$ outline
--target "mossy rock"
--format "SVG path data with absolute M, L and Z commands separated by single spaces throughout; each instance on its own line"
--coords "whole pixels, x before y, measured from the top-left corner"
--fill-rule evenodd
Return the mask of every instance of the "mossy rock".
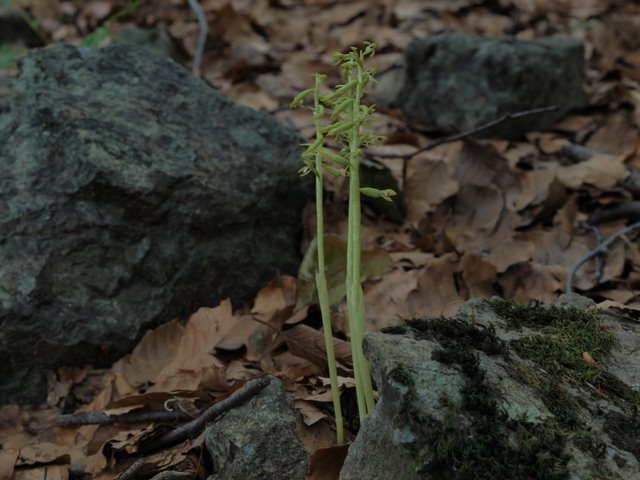
M 393 479 L 490 480 L 640 479 L 640 450 L 638 410 L 640 397 L 637 387 L 625 379 L 636 378 L 639 363 L 633 358 L 626 360 L 620 355 L 625 345 L 640 344 L 639 325 L 619 317 L 605 317 L 586 299 L 574 295 L 563 297 L 553 305 L 519 305 L 500 299 L 470 301 L 452 318 L 411 319 L 385 333 L 369 334 L 365 337 L 365 350 L 380 396 L 376 408 L 364 422 L 344 464 L 340 479 L 351 480 L 377 478 Z

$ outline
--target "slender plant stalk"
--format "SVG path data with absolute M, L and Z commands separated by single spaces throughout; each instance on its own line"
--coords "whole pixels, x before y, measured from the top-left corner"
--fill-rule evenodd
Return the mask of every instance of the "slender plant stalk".
M 323 194 L 323 158 L 319 149 L 315 154 L 315 164 L 316 170 L 315 187 L 317 222 L 316 242 L 317 250 L 317 263 L 316 284 L 321 312 L 327 356 L 336 426 L 337 443 L 340 445 L 344 444 L 344 430 L 339 388 L 332 331 L 330 308 L 325 268 Z M 323 108 L 320 104 L 320 97 L 319 90 L 322 84 L 323 76 L 315 74 L 314 117 L 317 135 L 321 137 L 322 126 L 321 121 Z
M 353 48 L 346 54 L 335 54 L 336 64 L 340 65 L 344 83 L 325 96 L 320 96 L 319 89 L 325 79 L 323 75 L 316 74 L 315 86 L 298 94 L 291 104 L 292 109 L 301 105 L 305 97 L 313 93 L 315 98 L 313 107 L 316 132 L 315 143 L 307 145 L 307 150 L 302 154 L 306 166 L 300 170 L 303 175 L 313 173 L 316 177 L 317 231 L 317 244 L 318 266 L 316 282 L 323 323 L 338 434 L 338 442 L 341 443 L 342 418 L 340 408 L 330 317 L 328 291 L 324 264 L 322 183 L 325 170 L 334 175 L 349 175 L 349 198 L 346 291 L 353 364 L 359 415 L 361 420 L 375 407 L 371 376 L 362 345 L 365 329 L 365 316 L 364 299 L 361 281 L 361 194 L 390 200 L 395 191 L 360 187 L 359 163 L 362 149 L 380 140 L 377 136 L 369 134 L 361 135 L 360 130 L 373 113 L 373 108 L 361 104 L 366 85 L 373 80 L 373 69 L 364 69 L 364 59 L 374 54 L 375 44 L 367 44 L 364 50 Z M 333 153 L 323 146 L 325 136 L 333 137 L 344 146 L 339 154 Z M 321 121 L 325 112 L 325 105 L 332 109 L 331 119 L 334 123 L 322 127 Z
M 349 190 L 347 273 L 346 279 L 347 291 L 347 300 L 356 384 L 359 414 L 361 421 L 372 408 L 374 404 L 371 380 L 368 364 L 362 349 L 362 345 L 365 328 L 365 314 L 363 306 L 363 295 L 361 283 L 361 209 L 359 167 L 360 147 L 361 141 L 359 129 L 362 122 L 361 103 L 365 81 L 363 77 L 363 67 L 361 62 L 346 62 L 344 71 L 346 84 L 353 79 L 353 72 L 355 68 L 357 81 L 349 114 L 349 120 L 354 126 L 350 129 L 348 158 L 350 166 Z

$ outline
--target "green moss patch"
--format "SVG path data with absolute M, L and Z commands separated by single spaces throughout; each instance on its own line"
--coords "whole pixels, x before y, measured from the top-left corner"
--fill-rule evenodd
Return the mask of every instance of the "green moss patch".
M 597 460 L 605 454 L 606 444 L 593 433 L 580 415 L 592 402 L 605 398 L 616 404 L 616 412 L 600 412 L 605 418 L 605 429 L 616 445 L 638 456 L 640 449 L 640 420 L 635 413 L 640 405 L 640 396 L 617 378 L 609 373 L 597 363 L 617 344 L 614 335 L 603 327 L 597 315 L 574 308 L 563 308 L 534 304 L 524 306 L 501 300 L 488 302 L 492 310 L 513 330 L 521 330 L 523 335 L 507 343 L 496 336 L 495 328 L 458 319 L 432 318 L 407 320 L 406 325 L 415 337 L 438 342 L 441 348 L 434 350 L 431 359 L 459 370 L 465 380 L 459 399 L 440 398 L 441 415 L 437 418 L 425 415 L 417 406 L 418 399 L 414 372 L 398 364 L 389 372 L 392 379 L 409 387 L 394 421 L 401 428 L 409 428 L 419 438 L 409 446 L 416 463 L 415 468 L 427 478 L 450 480 L 474 480 L 506 479 L 519 480 L 544 479 L 559 480 L 569 478 L 569 443 Z M 501 406 L 500 394 L 486 381 L 486 373 L 480 362 L 481 351 L 488 356 L 500 356 L 509 374 L 516 380 L 535 391 L 554 417 L 535 423 L 526 417 L 511 418 Z M 592 479 L 614 478 L 604 464 L 597 464 L 590 473 Z M 591 395 L 576 395 L 569 392 L 566 386 L 575 387 L 577 392 L 593 391 Z M 528 362 L 521 362 L 509 355 L 509 349 Z M 387 333 L 405 333 L 401 327 Z M 595 361 L 591 362 L 582 353 L 587 352 Z

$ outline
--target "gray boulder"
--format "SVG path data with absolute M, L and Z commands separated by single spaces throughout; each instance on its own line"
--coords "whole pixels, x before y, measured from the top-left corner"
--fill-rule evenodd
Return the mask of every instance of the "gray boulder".
M 176 62 L 182 64 L 186 62 L 185 54 L 181 50 L 178 45 L 166 30 L 158 27 L 154 28 L 145 28 L 134 26 L 118 31 L 114 36 L 113 43 L 119 43 L 137 46 L 143 48 L 152 53 L 161 57 L 170 58 Z
M 518 306 L 505 300 L 469 301 L 453 319 L 436 318 L 411 320 L 405 325 L 388 329 L 388 333 L 368 334 L 365 338 L 365 350 L 380 396 L 375 409 L 365 420 L 349 451 L 340 476 L 342 480 L 379 479 L 490 480 L 567 480 L 640 479 L 640 443 L 638 439 L 640 395 L 637 382 L 640 362 L 640 325 L 630 317 L 604 317 L 586 309 L 582 297 L 564 297 L 555 305 Z
M 10 402 L 35 403 L 45 399 L 44 371 L 62 365 L 105 366 L 128 351 L 147 329 L 230 296 L 236 304 L 250 300 L 256 291 L 276 275 L 298 271 L 301 209 L 311 197 L 312 183 L 298 178 L 301 138 L 269 116 L 234 103 L 175 63 L 127 45 L 114 45 L 99 51 L 58 45 L 31 52 L 21 63 L 21 73 L 13 83 L 8 112 L 0 116 L 0 260 L 0 404 Z
M 409 46 L 400 65 L 380 76 L 376 91 L 377 101 L 383 105 L 401 108 L 408 119 L 418 122 L 430 128 L 454 133 L 468 131 L 508 114 L 554 105 L 559 106 L 556 111 L 508 120 L 489 130 L 482 132 L 482 136 L 499 136 L 507 138 L 517 138 L 527 132 L 547 129 L 573 109 L 585 107 L 588 102 L 583 91 L 584 72 L 583 45 L 578 39 L 551 37 L 530 41 L 501 38 L 482 38 L 453 33 L 446 33 L 413 41 Z
M 308 469 L 308 456 L 296 433 L 296 415 L 289 403 L 289 399 L 279 379 L 272 377 L 269 385 L 249 401 L 225 414 L 223 418 L 206 429 L 205 436 L 205 443 L 212 459 L 214 473 L 208 480 L 282 480 L 304 480 Z

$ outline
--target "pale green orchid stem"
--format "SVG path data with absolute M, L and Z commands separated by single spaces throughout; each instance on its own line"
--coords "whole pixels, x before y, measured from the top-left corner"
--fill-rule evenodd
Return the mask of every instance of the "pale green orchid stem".
M 360 105 L 364 83 L 362 61 L 354 62 L 354 67 L 357 71 L 357 81 L 352 103 L 349 113 L 349 121 L 354 123 L 350 131 L 348 160 L 350 164 L 348 230 L 347 265 L 347 273 L 346 278 L 348 313 L 352 347 L 352 352 L 359 416 L 362 421 L 368 412 L 374 408 L 374 399 L 370 373 L 367 360 L 364 356 L 362 345 L 365 327 L 364 303 L 361 282 L 361 213 L 359 167 L 360 145 Z M 349 82 L 350 78 L 345 78 L 345 83 Z
M 323 160 L 319 149 L 315 155 L 316 176 L 315 183 L 317 222 L 316 244 L 317 248 L 317 263 L 316 284 L 321 312 L 329 373 L 336 426 L 337 444 L 344 445 L 344 430 L 336 363 L 332 331 L 330 307 L 325 268 L 323 200 Z M 322 116 L 317 114 L 321 110 L 319 89 L 322 83 L 321 75 L 315 75 L 314 103 L 315 111 L 314 117 L 317 135 L 321 136 L 321 120 Z
M 325 170 L 331 174 L 349 176 L 349 199 L 346 288 L 349 327 L 359 416 L 362 421 L 374 407 L 374 397 L 369 367 L 363 352 L 363 339 L 365 331 L 365 311 L 361 269 L 361 194 L 388 199 L 395 193 L 390 190 L 380 190 L 370 187 L 360 188 L 359 163 L 362 147 L 379 141 L 380 137 L 369 135 L 360 136 L 360 130 L 374 110 L 361 104 L 365 86 L 372 80 L 373 70 L 363 68 L 365 57 L 374 55 L 375 45 L 369 42 L 364 50 L 353 48 L 346 54 L 335 53 L 336 63 L 341 66 L 344 83 L 325 96 L 320 96 L 320 85 L 327 78 L 323 75 L 316 74 L 314 87 L 302 91 L 293 100 L 291 108 L 299 107 L 307 96 L 313 93 L 315 97 L 313 110 L 316 130 L 316 140 L 308 146 L 303 156 L 305 165 L 300 171 L 302 175 L 312 173 L 316 174 L 317 244 L 318 269 L 316 275 L 316 284 L 322 317 L 336 420 L 338 443 L 344 443 L 343 422 L 340 404 L 331 325 L 328 289 L 325 271 L 323 205 L 323 176 Z M 322 147 L 325 135 L 335 138 L 346 147 L 337 155 Z M 323 127 L 321 121 L 324 115 L 324 105 L 334 110 L 330 119 L 335 122 Z M 335 168 L 331 163 L 343 168 Z

